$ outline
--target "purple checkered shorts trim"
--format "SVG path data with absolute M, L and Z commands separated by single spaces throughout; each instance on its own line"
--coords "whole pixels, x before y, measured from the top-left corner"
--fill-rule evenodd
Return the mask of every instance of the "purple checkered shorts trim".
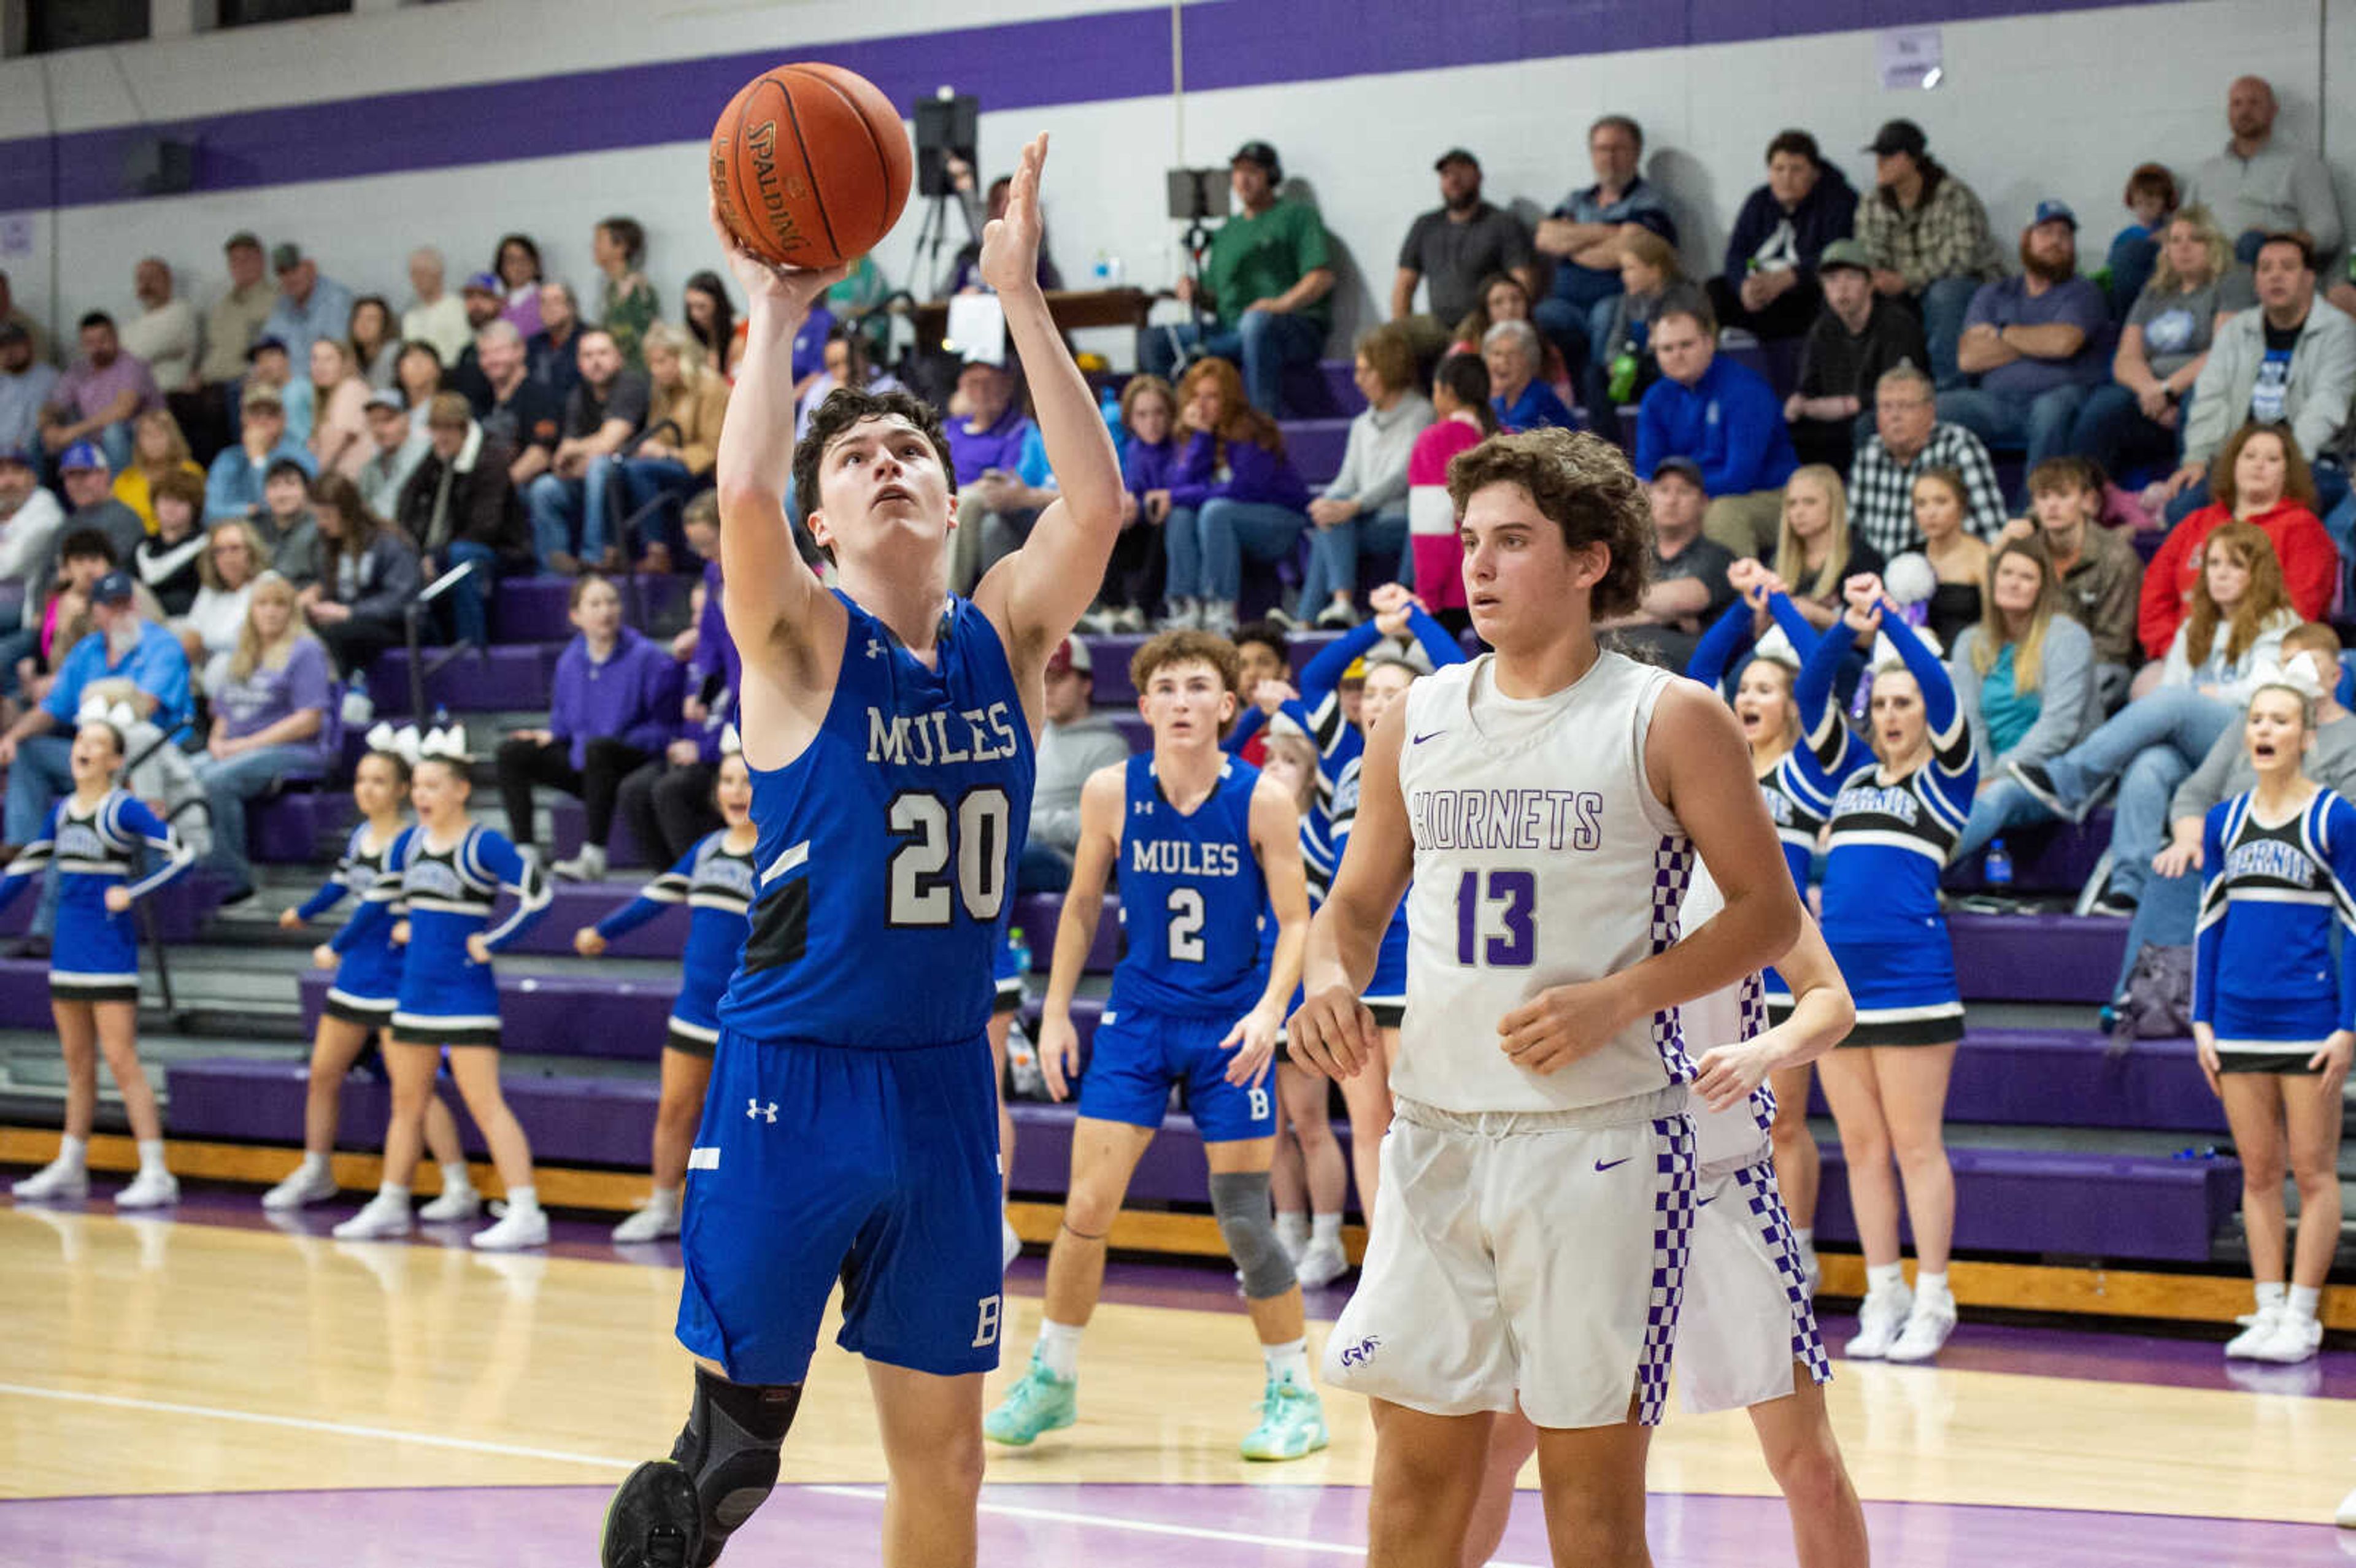
M 1651 915 L 1652 953 L 1656 955 L 1674 945 L 1680 937 L 1681 912 L 1691 880 L 1694 856 L 1690 842 L 1680 836 L 1664 835 L 1656 844 Z M 1653 1040 L 1671 1083 L 1690 1083 L 1695 1072 L 1687 1051 L 1678 1008 L 1672 1007 L 1656 1011 L 1653 1019 Z
M 1681 1307 L 1694 1225 L 1697 1166 L 1693 1126 L 1689 1116 L 1655 1119 L 1652 1128 L 1661 1141 L 1655 1169 L 1664 1181 L 1656 1191 L 1652 1278 L 1646 1326 L 1637 1371 L 1638 1419 L 1643 1425 L 1657 1424 L 1665 1412 L 1676 1330 Z
M 1792 1348 L 1794 1360 L 1805 1364 L 1813 1380 L 1820 1384 L 1831 1381 L 1832 1370 L 1815 1319 L 1798 1248 L 1770 1159 L 1736 1171 L 1735 1179 L 1771 1253 L 1775 1256 L 1792 1317 Z
M 1742 1038 L 1745 1041 L 1756 1039 L 1770 1028 L 1762 972 L 1753 970 L 1740 982 L 1739 1004 Z M 1770 1082 L 1763 1078 L 1747 1102 L 1761 1133 L 1771 1135 L 1778 1104 Z

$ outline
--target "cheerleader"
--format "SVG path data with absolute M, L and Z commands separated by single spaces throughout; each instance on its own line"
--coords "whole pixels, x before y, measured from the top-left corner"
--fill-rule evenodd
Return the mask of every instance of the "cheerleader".
M 1280 1044 L 1275 1072 L 1279 1116 L 1278 1141 L 1270 1175 L 1278 1237 L 1305 1289 L 1321 1288 L 1347 1270 L 1340 1235 L 1350 1173 L 1330 1120 L 1331 1079 L 1295 1062 Z M 1321 904 L 1333 873 L 1333 852 L 1323 815 L 1315 806 L 1319 754 L 1305 735 L 1289 731 L 1269 735 L 1259 771 L 1290 795 L 1301 818 L 1301 841 L 1306 888 L 1312 911 Z M 1272 956 L 1278 928 L 1271 913 L 1263 912 L 1260 958 L 1265 964 Z
M 2256 781 L 2254 789 L 2209 810 L 2201 846 L 2202 891 L 2195 944 L 2193 1030 L 2202 1072 L 2224 1105 L 2244 1172 L 2243 1206 L 2258 1309 L 2225 1348 L 2227 1357 L 2290 1363 L 2314 1357 L 2323 1334 L 2316 1311 L 2340 1235 L 2340 1199 L 2337 1168 L 2344 1084 L 2356 1040 L 2356 806 L 2304 775 L 2320 690 L 2302 659 L 2290 672 L 2262 676 L 2244 722 L 2244 743 Z M 2286 1222 L 2283 1186 L 2286 1168 L 2300 1191 L 2299 1227 L 2289 1290 L 2284 1289 Z
M 1768 614 L 1784 636 L 1764 638 L 1740 674 L 1731 703 L 1745 737 L 1751 764 L 1797 891 L 1805 901 L 1815 847 L 1826 820 L 1818 804 L 1831 795 L 1807 750 L 1797 745 L 1801 721 L 1793 689 L 1800 661 L 1816 645 L 1816 635 L 1790 599 L 1782 581 L 1754 560 L 1737 561 L 1728 573 L 1739 599 L 1698 642 L 1686 674 L 1715 690 L 1722 689 L 1726 667 L 1750 637 L 1760 612 Z M 1822 1273 L 1812 1242 L 1820 1178 L 1820 1153 L 1806 1119 L 1813 1065 L 1804 1061 L 1775 1070 L 1772 1084 L 1775 1110 L 1772 1135 L 1777 1179 L 1784 1196 L 1811 1295 Z M 1794 1004 L 1790 987 L 1775 968 L 1762 970 L 1768 1023 L 1778 1027 L 1790 1018 Z
M 391 923 L 391 941 L 406 948 L 385 1054 L 392 1083 L 392 1110 L 386 1138 L 382 1186 L 363 1211 L 334 1229 L 341 1240 L 403 1236 L 412 1228 L 408 1186 L 420 1153 L 423 1119 L 440 1055 L 445 1049 L 462 1096 L 490 1152 L 508 1195 L 505 1217 L 470 1239 L 477 1249 L 509 1250 L 546 1244 L 548 1221 L 537 1200 L 529 1141 L 504 1100 L 498 1083 L 499 1000 L 490 959 L 545 915 L 552 898 L 540 874 L 504 837 L 472 821 L 466 810 L 471 787 L 462 732 L 453 729 L 425 735 L 412 773 L 412 796 L 418 821 L 396 838 L 383 869 L 387 896 L 367 901 L 329 944 L 339 955 L 348 955 Z M 518 894 L 517 910 L 494 929 L 489 915 L 502 888 Z M 407 917 L 393 923 L 392 904 L 405 901 Z
M 292 1211 L 333 1198 L 338 1189 L 331 1168 L 342 1083 L 390 1024 L 401 977 L 402 957 L 391 943 L 390 923 L 345 955 L 324 942 L 313 951 L 316 966 L 337 971 L 318 1021 L 309 1069 L 303 1162 L 261 1200 L 265 1211 Z M 393 899 L 397 891 L 382 878 L 391 847 L 404 827 L 412 764 L 396 748 L 392 727 L 380 723 L 368 736 L 370 749 L 356 768 L 352 796 L 364 820 L 352 831 L 333 876 L 304 903 L 281 914 L 280 926 L 292 932 L 326 913 L 348 894 L 361 901 Z M 442 1172 L 442 1193 L 419 1212 L 429 1222 L 474 1219 L 480 1207 L 452 1114 L 437 1093 L 426 1103 L 424 1139 Z M 381 1076 L 381 1058 L 372 1069 Z
M 1822 896 L 1824 934 L 1857 1003 L 1857 1024 L 1842 1049 L 1821 1060 L 1822 1079 L 1847 1157 L 1850 1199 L 1866 1256 L 1869 1286 L 1847 1356 L 1922 1361 L 1935 1354 L 1953 1329 L 1957 1311 L 1945 1276 L 1953 1226 L 1954 1183 L 1941 1132 L 1947 1082 L 1965 1022 L 1948 931 L 1939 908 L 1939 878 L 1975 800 L 1977 762 L 1944 664 L 1889 602 L 1879 579 L 1868 573 L 1849 580 L 1845 614 L 1809 655 L 1794 688 L 1804 736 L 1829 790 L 1815 802 L 1827 815 L 1829 848 Z M 1849 733 L 1831 699 L 1838 666 L 1856 643 L 1871 644 L 1877 631 L 1901 663 L 1877 659 L 1870 689 L 1870 747 Z M 1910 1293 L 1900 1267 L 1900 1181 L 1917 1247 L 1917 1285 Z
M 1021 1253 L 1022 1241 L 1006 1211 L 1014 1157 L 1015 1129 L 1009 1104 L 1009 1050 L 1012 1029 L 1025 1002 L 1023 970 L 1010 926 L 1001 937 L 994 973 L 995 989 L 992 1012 L 987 1029 L 996 1082 L 1001 1194 L 1001 1267 L 1009 1267 Z
M 714 797 L 725 827 L 704 837 L 627 903 L 592 926 L 576 930 L 573 945 L 583 957 L 599 957 L 612 941 L 656 918 L 666 908 L 686 903 L 691 915 L 682 957 L 682 976 L 661 1058 L 661 1086 L 652 1146 L 653 1194 L 648 1203 L 613 1230 L 616 1243 L 646 1243 L 677 1235 L 680 1228 L 682 1193 L 691 1147 L 705 1099 L 720 1025 L 718 1008 L 749 934 L 748 908 L 755 888 L 754 859 L 757 835 L 751 818 L 752 784 L 732 726 L 723 738 Z
M 113 781 L 124 760 L 123 729 L 134 721 L 131 709 L 119 703 L 112 710 L 86 704 L 69 754 L 73 791 L 51 808 L 42 834 L 21 850 L 0 879 L 0 909 L 51 866 L 58 880 L 56 927 L 50 974 L 51 1004 L 68 1076 L 67 1113 L 59 1153 L 47 1167 L 11 1187 L 16 1199 L 76 1200 L 88 1196 L 87 1146 L 96 1115 L 98 1055 L 102 1054 L 122 1094 L 138 1150 L 139 1173 L 114 1199 L 117 1208 L 151 1208 L 176 1203 L 179 1186 L 167 1168 L 156 1102 L 137 1055 L 138 937 L 129 912 L 136 900 L 185 873 L 194 858 L 166 824 Z M 143 846 L 155 850 L 163 862 L 143 878 L 134 879 Z

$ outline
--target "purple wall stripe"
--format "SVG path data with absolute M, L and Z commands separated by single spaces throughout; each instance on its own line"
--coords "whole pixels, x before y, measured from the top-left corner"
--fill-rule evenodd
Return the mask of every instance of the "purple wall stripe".
M 196 190 L 217 191 L 704 140 L 719 106 L 758 70 L 798 50 L 785 43 L 738 54 L 264 109 L 198 119 L 0 141 L 0 211 L 27 211 L 128 200 L 124 156 L 138 141 L 160 134 L 197 144 Z M 1185 9 L 1186 82 L 1198 91 L 1469 65 L 2094 8 L 2094 0 L 1462 0 L 1442 14 L 1418 0 L 1297 0 L 1280 7 L 1250 0 L 1205 0 Z M 1170 82 L 1168 12 L 1156 7 L 828 44 L 806 52 L 863 73 L 902 105 L 946 82 L 978 94 L 989 111 L 1159 95 Z

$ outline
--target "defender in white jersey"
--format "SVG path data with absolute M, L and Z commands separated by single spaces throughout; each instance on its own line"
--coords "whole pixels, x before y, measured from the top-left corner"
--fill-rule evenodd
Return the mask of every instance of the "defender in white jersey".
M 1343 1079 L 1380 1060 L 1373 1014 L 1360 1001 L 1388 915 L 1411 880 L 1408 1003 L 1391 1082 L 1396 1103 L 1362 1284 L 1328 1343 L 1326 1378 L 1373 1400 L 1377 1447 L 1370 1515 L 1371 1561 L 1453 1567 L 1466 1533 L 1495 1413 L 1521 1410 L 1535 1423 L 1549 1519 L 1582 1520 L 1582 1539 L 1555 1541 L 1557 1558 L 1618 1567 L 1644 1563 L 1644 1467 L 1649 1428 L 1662 1410 L 1693 1221 L 1696 1155 L 1677 1004 L 1737 982 L 1792 948 L 1801 912 L 1731 715 L 1702 688 L 1597 647 L 1593 622 L 1631 610 L 1644 589 L 1650 509 L 1623 456 L 1596 437 L 1550 430 L 1490 439 L 1451 465 L 1472 624 L 1495 652 L 1420 681 L 1368 739 L 1356 828 L 1326 904 L 1312 922 L 1305 1002 L 1290 1026 L 1295 1057 Z M 1697 852 L 1727 896 L 1722 912 L 1685 935 L 1678 916 Z
M 1819 931 L 1804 913 L 1802 940 L 1776 966 L 1788 986 L 1783 1020 L 1770 1029 L 1762 974 L 1755 974 L 1679 1009 L 1687 1039 L 1708 1049 L 1696 1061 L 1697 1200 L 1686 1294 L 1677 1328 L 1675 1371 L 1682 1407 L 1690 1414 L 1746 1407 L 1765 1460 L 1786 1500 L 1800 1568 L 1867 1568 L 1869 1543 L 1864 1516 L 1832 1427 L 1821 1387 L 1833 1374 L 1814 1319 L 1801 1253 L 1778 1189 L 1772 1138 L 1777 1105 L 1770 1078 L 1815 1061 L 1838 1045 L 1853 1026 L 1856 1009 Z M 1495 1552 L 1508 1522 L 1515 1477 L 1536 1445 L 1537 1434 L 1526 1418 L 1509 1414 L 1494 1424 L 1481 1499 L 1461 1559 L 1464 1568 L 1479 1568 Z M 1720 904 L 1706 869 L 1697 869 L 1682 913 L 1687 925 L 1706 922 Z

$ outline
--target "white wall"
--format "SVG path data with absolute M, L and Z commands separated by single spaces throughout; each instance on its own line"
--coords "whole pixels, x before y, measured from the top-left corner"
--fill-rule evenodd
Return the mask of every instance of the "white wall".
M 1635 114 L 1648 130 L 1648 170 L 1678 203 L 1690 261 L 1713 267 L 1734 210 L 1761 176 L 1760 149 L 1783 125 L 1809 127 L 1863 189 L 1872 161 L 1857 152 L 1880 120 L 1902 112 L 1924 123 L 1935 152 L 1979 190 L 2000 233 L 2015 230 L 2038 197 L 2059 194 L 2078 207 L 2094 250 L 2124 220 L 2116 197 L 2129 167 L 2154 156 L 2182 171 L 2222 144 L 2224 83 L 2242 71 L 2268 76 L 2286 103 L 2282 134 L 2311 147 L 2330 123 L 2347 209 L 2356 216 L 2356 71 L 2324 77 L 2323 51 L 2356 59 L 2356 0 L 2185 0 L 1945 26 L 1946 80 L 1936 92 L 1880 91 L 1870 31 L 1335 80 L 1187 95 L 1183 157 L 1215 165 L 1247 134 L 1274 141 L 1354 263 L 1344 328 L 1377 308 L 1405 223 L 1433 200 L 1432 156 L 1460 142 L 1483 157 L 1491 197 L 1549 204 L 1586 179 L 1582 128 L 1609 108 Z M 949 0 L 894 0 L 886 16 L 856 0 L 763 5 L 690 0 L 473 0 L 0 63 L 0 138 L 39 134 L 51 121 L 63 131 L 626 63 L 742 51 L 774 37 L 781 55 L 824 55 L 822 40 L 970 25 L 972 11 Z M 419 241 L 440 243 L 457 274 L 485 264 L 499 231 L 533 231 L 558 275 L 586 283 L 588 229 L 601 215 L 628 210 L 648 226 L 651 271 L 669 304 L 685 275 L 716 260 L 705 229 L 701 144 L 685 142 L 639 149 L 81 208 L 33 216 L 31 254 L 1 256 L 23 306 L 55 321 L 93 307 L 127 308 L 134 261 L 160 253 L 203 295 L 218 285 L 220 240 L 237 227 L 304 242 L 333 276 L 404 303 L 404 253 Z M 1066 274 L 1083 275 L 1100 248 L 1120 255 L 1133 282 L 1165 284 L 1175 272 L 1175 228 L 1162 220 L 1160 170 L 1173 159 L 1173 108 L 1166 97 L 989 113 L 981 120 L 985 165 L 1002 169 L 1027 133 L 1052 133 L 1047 220 Z M 1087 13 L 1084 0 L 993 0 L 993 20 Z M 921 208 L 915 206 L 877 258 L 894 279 L 905 277 Z

